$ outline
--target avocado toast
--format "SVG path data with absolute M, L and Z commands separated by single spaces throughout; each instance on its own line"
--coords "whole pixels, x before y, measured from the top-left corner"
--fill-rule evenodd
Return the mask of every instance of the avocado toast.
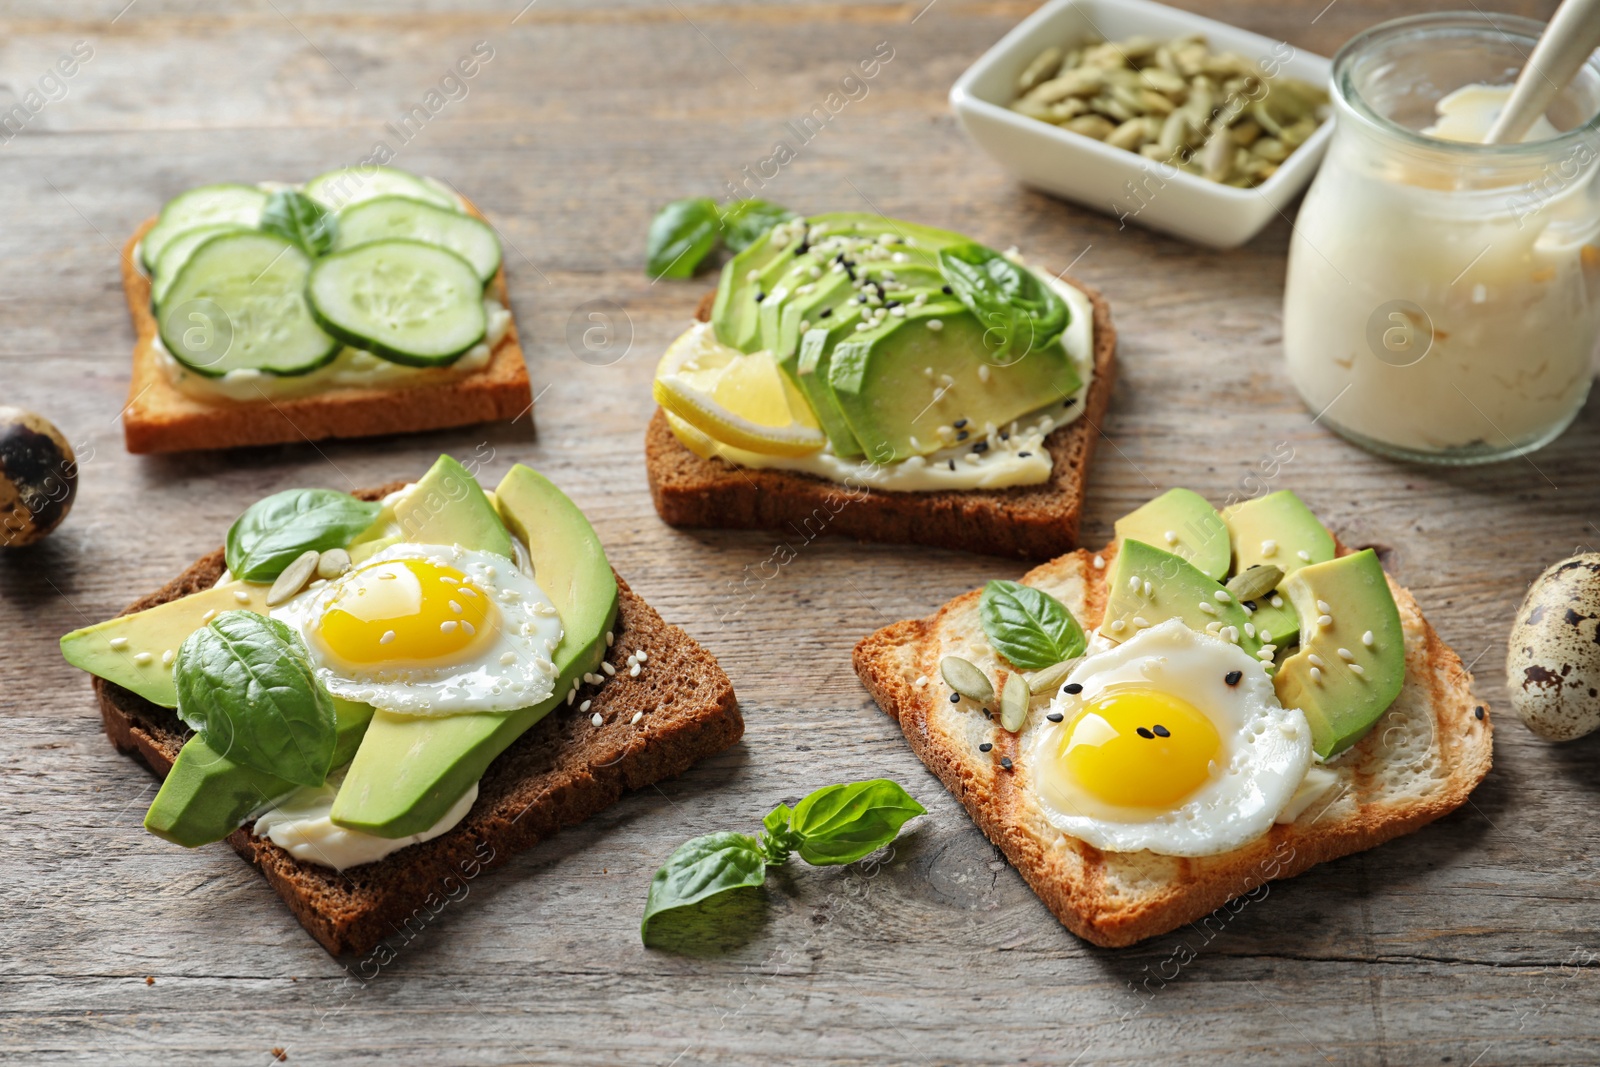
M 1112 390 L 1116 342 L 1108 306 L 1098 293 L 1067 279 L 1052 277 L 950 232 L 879 216 L 841 213 L 782 222 L 727 263 L 716 294 L 701 303 L 696 325 L 668 350 L 656 375 L 658 410 L 646 432 L 646 460 L 653 500 L 662 519 L 674 525 L 782 529 L 959 548 L 993 554 L 1046 558 L 1075 545 L 1087 469 Z
M 1118 538 L 1099 554 L 1080 550 L 951 601 L 932 617 L 901 621 L 863 638 L 853 653 L 856 671 L 879 706 L 899 723 L 912 750 L 941 779 L 1060 921 L 1081 937 L 1108 948 L 1127 945 L 1208 917 L 1267 883 L 1408 833 L 1458 808 L 1490 769 L 1492 725 L 1458 656 L 1440 640 L 1408 592 L 1384 574 L 1374 552 L 1340 545 L 1292 493 L 1278 492 L 1216 513 L 1198 494 L 1174 489 L 1118 522 Z
M 262 871 L 310 933 L 331 952 L 365 952 L 416 915 L 426 916 L 482 870 L 609 805 L 624 792 L 674 774 L 739 740 L 743 726 L 731 686 L 713 658 L 680 630 L 666 624 L 613 573 L 584 516 L 548 480 L 516 466 L 491 495 L 446 456 L 420 481 L 351 495 L 299 490 L 267 498 L 236 522 L 226 549 L 212 553 L 117 618 L 66 636 L 61 643 L 68 660 L 92 673 L 107 733 L 117 747 L 141 758 L 165 781 L 144 820 L 150 831 L 189 848 L 224 838 Z M 240 678 L 241 671 L 284 671 L 270 691 L 249 689 L 251 707 L 285 706 L 284 728 L 264 737 L 260 716 L 204 689 L 216 677 Z M 219 663 L 223 647 L 267 642 L 284 640 L 274 656 Z M 385 595 L 419 589 L 422 600 L 397 613 Z M 306 692 L 297 704 L 274 696 L 298 685 Z

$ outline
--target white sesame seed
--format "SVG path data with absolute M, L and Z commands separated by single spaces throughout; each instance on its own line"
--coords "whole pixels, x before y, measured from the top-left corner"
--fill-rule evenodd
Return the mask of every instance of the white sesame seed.
M 943 322 L 938 319 L 930 319 L 925 323 L 928 329 L 936 332 L 943 329 Z
M 925 676 L 920 676 L 914 681 L 913 685 L 918 688 L 925 687 L 928 683 L 929 679 Z
M 1175 531 L 1171 530 L 1167 530 L 1164 534 L 1164 538 L 1169 545 L 1174 545 L 1178 542 L 1178 537 Z
M 379 640 L 379 645 L 386 645 L 392 643 L 397 637 L 395 630 L 386 630 Z
M 1276 644 L 1270 643 L 1263 643 L 1262 650 L 1269 652 L 1275 652 L 1278 647 Z
M 588 712 L 592 705 L 592 700 L 584 700 L 579 706 L 580 712 Z
M 1308 661 L 1316 668 L 1323 668 L 1325 664 L 1321 657 L 1311 652 L 1308 656 Z
M 447 604 L 453 612 L 457 614 L 461 614 L 463 610 L 461 605 L 456 600 L 451 600 Z
M 1316 605 L 1319 611 L 1324 614 L 1331 614 L 1331 606 L 1325 601 L 1320 599 L 1316 601 Z
M 120 651 L 127 648 L 129 642 L 126 637 L 113 637 L 107 642 L 112 650 Z M 214 611 L 208 614 L 215 615 Z
M 1134 626 L 1138 628 L 1146 628 L 1151 625 L 1149 621 L 1140 616 L 1135 616 L 1131 621 Z
M 1350 671 L 1358 676 L 1364 676 L 1365 672 L 1363 668 L 1358 664 L 1353 663 L 1349 665 Z
M 565 703 L 570 707 L 573 703 L 577 692 L 575 689 L 568 692 Z
M 457 622 L 453 620 L 449 620 L 440 624 L 440 632 L 446 634 L 454 632 L 457 627 Z
M 638 660 L 642 663 L 648 660 L 648 652 L 642 649 L 637 652 Z
M 1267 630 L 1258 630 L 1257 635 L 1264 644 L 1269 643 L 1272 639 L 1272 635 Z
M 1253 624 L 1247 622 L 1244 627 L 1244 631 L 1247 636 L 1253 638 L 1257 636 L 1256 630 Z
M 981 383 L 987 384 L 991 378 L 991 371 L 988 364 L 980 364 L 977 370 L 977 375 Z
M 508 651 L 501 655 L 499 662 L 505 666 L 510 666 L 514 664 L 516 660 L 516 656 L 514 652 Z
M 1106 563 L 1102 555 L 1097 555 L 1093 557 L 1093 565 L 1096 570 L 1104 570 Z
M 1240 639 L 1240 633 L 1238 627 L 1229 625 L 1226 629 L 1227 640 L 1231 643 L 1237 644 Z
M 135 664 L 142 666 L 150 664 L 154 658 L 149 652 L 139 652 L 134 657 Z
M 599 712 L 595 712 L 591 717 L 591 724 L 595 727 L 601 727 L 604 721 L 602 716 Z
M 1310 562 L 1312 557 L 1308 550 L 1302 549 L 1295 554 L 1303 561 Z
M 242 604 L 245 603 L 249 603 L 250 597 L 248 593 L 242 590 L 235 590 L 233 594 L 236 601 Z
M 464 620 L 460 623 L 462 628 L 469 636 L 475 635 L 475 628 L 470 622 Z
M 1279 608 L 1283 607 L 1284 603 L 1283 599 L 1280 595 L 1274 594 L 1270 601 L 1271 606 L 1275 608 Z
M 616 672 L 615 667 L 608 662 L 602 662 L 601 667 L 605 674 L 609 676 L 614 676 Z
M 1120 619 L 1116 619 L 1111 622 L 1110 627 L 1111 632 L 1116 633 L 1120 633 L 1125 629 L 1125 625 L 1124 621 Z
M 1334 621 L 1332 615 L 1324 614 L 1319 616 L 1317 622 L 1319 627 L 1327 627 L 1332 625 Z
M 1374 633 L 1369 630 L 1364 632 L 1361 639 L 1364 646 L 1370 648 L 1374 647 L 1375 642 Z
M 1314 666 L 1309 669 L 1309 676 L 1312 682 L 1320 682 L 1321 676 L 1321 670 Z
M 163 666 L 171 666 L 175 658 L 175 652 L 169 648 L 162 653 L 161 660 Z
M 1205 629 L 1207 633 L 1215 635 L 1219 634 L 1223 623 L 1219 620 L 1215 620 L 1206 624 Z
M 1217 602 L 1226 604 L 1231 601 L 1230 595 L 1224 590 L 1218 590 L 1213 593 L 1213 597 Z
M 637 725 L 643 717 L 644 713 L 642 710 L 636 712 L 630 720 L 630 725 Z
M 1149 580 L 1145 580 L 1142 589 L 1144 597 L 1148 598 L 1152 596 L 1153 588 L 1152 584 Z
M 1141 580 L 1136 576 L 1132 576 L 1129 581 L 1129 585 L 1130 591 L 1137 593 L 1141 590 Z
M 467 585 L 461 585 L 458 590 L 459 594 L 465 597 L 472 598 L 477 598 L 479 594 L 471 587 Z
M 615 637 L 614 632 L 608 631 L 605 636 L 605 639 L 607 647 L 613 647 Z
M 1352 652 L 1346 648 L 1341 647 L 1337 649 L 1337 655 L 1347 663 L 1354 662 L 1355 658 Z
M 1262 541 L 1260 553 L 1264 558 L 1269 558 L 1276 554 L 1277 548 L 1277 543 L 1271 539 Z
M 1273 653 L 1264 648 L 1257 652 L 1257 659 L 1263 662 L 1271 662 L 1273 658 Z
M 1217 613 L 1217 609 L 1211 602 L 1201 601 L 1198 605 L 1199 610 L 1205 613 L 1215 616 Z
M 641 670 L 641 665 L 635 662 L 629 670 L 630 677 L 639 677 Z

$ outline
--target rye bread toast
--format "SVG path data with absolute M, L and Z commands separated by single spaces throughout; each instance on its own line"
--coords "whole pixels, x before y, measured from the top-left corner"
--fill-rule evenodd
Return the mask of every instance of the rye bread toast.
M 151 281 L 138 267 L 135 254 L 138 244 L 158 219 L 151 217 L 137 229 L 123 250 L 121 269 L 126 300 L 136 333 L 128 401 L 122 413 L 126 449 L 131 453 L 157 453 L 408 433 L 516 418 L 532 409 L 531 386 L 514 319 L 485 366 L 462 375 L 447 368 L 419 371 L 404 386 L 340 387 L 311 395 L 242 401 L 221 397 L 213 401 L 198 398 L 175 387 L 153 345 L 159 330 L 150 303 Z M 510 309 L 504 265 L 487 287 Z M 478 218 L 484 217 L 468 202 L 466 212 Z
M 988 645 L 977 614 L 981 590 L 953 599 L 931 617 L 897 622 L 864 638 L 853 651 L 856 671 L 879 706 L 898 722 L 912 750 L 938 776 L 1060 921 L 1076 934 L 1103 947 L 1123 947 L 1200 919 L 1271 880 L 1297 875 L 1315 864 L 1372 847 L 1420 827 L 1460 806 L 1491 767 L 1492 731 L 1486 708 L 1472 696 L 1470 674 L 1428 623 L 1410 593 L 1388 579 L 1399 612 L 1406 645 L 1406 674 L 1401 694 L 1365 738 L 1328 766 L 1340 781 L 1289 824 L 1282 824 L 1246 847 L 1214 856 L 1187 859 L 1144 852 L 1104 853 L 1051 827 L 1031 790 L 1027 765 L 1017 758 L 1048 712 L 1048 693 L 1036 697 L 1021 734 L 1010 734 L 969 705 L 951 705 L 937 668 L 944 655 L 960 654 L 1002 684 L 1007 672 Z M 1089 629 L 1102 621 L 1107 597 L 1105 582 L 1115 550 L 1108 548 L 1098 556 L 1108 565 L 1096 568 L 1094 554 L 1081 549 L 1034 568 L 1021 580 L 1055 595 Z
M 580 699 L 593 700 L 588 712 L 563 704 L 527 732 L 491 764 L 480 783 L 479 798 L 461 824 L 436 839 L 405 848 L 377 862 L 340 872 L 298 861 L 277 845 L 253 835 L 248 823 L 227 838 L 236 852 L 258 867 L 309 933 L 331 953 L 366 954 L 387 936 L 408 936 L 418 922 L 423 925 L 476 874 L 609 806 L 624 793 L 683 772 L 696 761 L 733 745 L 743 734 L 743 722 L 730 681 L 715 659 L 682 630 L 669 625 L 619 577 L 620 605 L 615 642 L 606 657 L 619 672 L 596 693 L 586 686 Z M 141 758 L 160 778 L 166 776 L 190 732 L 171 711 L 97 677 L 93 681 L 107 735 L 118 749 Z M 166 586 L 131 605 L 125 613 L 145 609 L 212 586 L 225 567 L 221 548 L 197 561 Z M 627 656 L 641 648 L 650 653 L 646 669 L 636 678 L 628 676 Z M 356 494 L 374 500 L 401 485 Z M 602 716 L 602 726 L 591 725 L 594 713 Z
M 675 526 L 763 529 L 842 535 L 865 541 L 918 544 L 961 549 L 986 554 L 1044 560 L 1076 546 L 1089 465 L 1114 387 L 1116 337 L 1109 306 L 1097 290 L 1064 278 L 1089 296 L 1094 308 L 1094 373 L 1081 417 L 1049 434 L 1045 443 L 1053 461 L 1050 479 L 1038 485 L 996 490 L 909 492 L 851 489 L 811 475 L 773 470 L 740 470 L 719 458 L 707 459 L 693 453 L 675 438 L 659 408 L 649 423 L 644 444 L 651 496 L 662 520 Z M 695 317 L 708 321 L 714 293 L 702 300 Z

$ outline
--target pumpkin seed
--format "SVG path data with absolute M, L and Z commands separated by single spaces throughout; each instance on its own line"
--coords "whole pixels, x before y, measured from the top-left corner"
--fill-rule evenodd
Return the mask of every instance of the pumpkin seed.
M 1045 81 L 1055 76 L 1061 68 L 1064 53 L 1060 48 L 1052 46 L 1045 49 L 1025 68 L 1018 81 L 1018 92 L 1026 93 Z
M 267 606 L 275 606 L 287 601 L 302 591 L 317 568 L 320 554 L 316 549 L 308 549 L 290 563 L 280 574 L 269 589 L 266 598 Z
M 947 685 L 957 693 L 982 705 L 987 705 L 995 698 L 992 684 L 982 671 L 968 660 L 954 656 L 945 656 L 940 663 L 940 673 Z
M 1270 593 L 1280 585 L 1285 575 L 1282 569 L 1272 564 L 1253 565 L 1230 579 L 1226 585 L 1227 592 L 1239 601 L 1254 601 Z
M 1076 657 L 1039 670 L 1028 677 L 1028 687 L 1033 694 L 1041 694 L 1058 688 L 1082 657 Z
M 1233 165 L 1234 149 L 1230 128 L 1223 126 L 1216 129 L 1205 146 L 1201 158 L 1201 165 L 1204 176 L 1213 181 L 1222 181 L 1227 177 Z
M 331 580 L 341 575 L 351 568 L 351 559 L 347 550 L 340 548 L 333 548 L 322 552 L 317 563 L 316 572 L 319 577 Z
M 1019 673 L 1011 673 L 1007 678 L 1002 690 L 1001 703 L 1001 726 L 1012 734 L 1020 731 L 1026 719 L 1031 703 L 1030 687 Z
M 1116 127 L 1102 115 L 1090 114 L 1074 118 L 1063 124 L 1063 128 L 1103 141 Z

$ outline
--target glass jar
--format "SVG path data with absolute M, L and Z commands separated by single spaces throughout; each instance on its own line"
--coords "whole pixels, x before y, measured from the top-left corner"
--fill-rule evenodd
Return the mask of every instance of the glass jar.
M 1531 452 L 1557 437 L 1574 419 L 1589 392 L 1600 319 L 1600 65 L 1593 57 L 1545 112 L 1557 135 L 1510 146 L 1448 141 L 1426 135 L 1440 98 L 1467 84 L 1510 85 L 1544 26 L 1523 18 L 1456 13 L 1415 16 L 1383 23 L 1352 39 L 1336 56 L 1332 72 L 1336 127 L 1325 159 L 1299 213 L 1290 247 L 1284 307 L 1284 346 L 1289 375 L 1317 419 L 1366 448 L 1405 459 L 1458 464 L 1487 462 Z

